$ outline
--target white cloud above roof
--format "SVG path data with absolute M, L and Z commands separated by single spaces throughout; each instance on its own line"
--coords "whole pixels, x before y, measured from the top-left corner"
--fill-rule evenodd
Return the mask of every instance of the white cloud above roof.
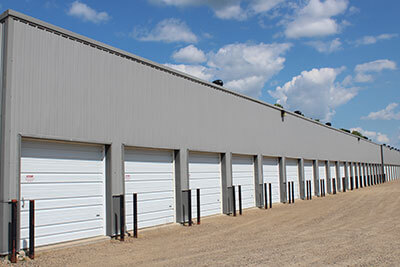
M 373 81 L 374 77 L 373 77 L 372 73 L 378 73 L 384 70 L 395 70 L 397 67 L 395 62 L 387 59 L 379 59 L 381 60 L 377 60 L 361 64 L 356 65 L 355 69 L 354 70 L 356 74 L 354 81 L 361 83 L 369 82 Z
M 382 144 L 383 143 L 387 144 L 390 143 L 390 140 L 388 136 L 387 135 L 380 132 L 371 131 L 365 130 L 364 129 L 360 127 L 355 127 L 357 128 L 351 128 L 350 131 L 357 131 L 363 135 L 377 142 Z
M 309 117 L 321 119 L 324 121 L 329 121 L 335 113 L 335 108 L 336 108 L 346 103 L 356 96 L 358 92 L 358 88 L 354 87 L 344 87 L 337 81 L 337 77 L 345 68 L 334 69 L 336 68 L 321 68 L 319 69 L 313 69 L 309 71 L 304 71 L 299 75 L 292 78 L 293 79 L 282 86 L 278 86 L 274 91 L 269 91 L 269 94 L 276 99 L 278 103 L 289 109 L 302 111 L 305 115 Z
M 187 63 L 201 63 L 206 61 L 206 57 L 203 51 L 199 49 L 193 45 L 189 45 L 174 52 L 172 56 L 172 57 L 176 62 Z
M 179 19 L 173 18 L 168 18 L 170 19 L 165 19 L 159 22 L 153 29 L 149 30 L 142 27 L 136 27 L 131 34 L 132 37 L 138 40 L 143 41 L 160 41 L 168 43 L 177 42 L 192 43 L 196 43 L 198 40 L 197 36 L 195 35 L 187 25 L 187 24 Z
M 243 43 L 227 44 L 220 48 L 215 52 L 210 52 L 206 54 L 207 61 L 205 65 L 165 64 L 165 65 L 205 80 L 218 79 L 222 79 L 225 83 L 224 87 L 252 97 L 261 97 L 262 89 L 267 81 L 283 69 L 285 60 L 284 54 L 290 49 L 291 44 L 287 43 L 279 43 L 267 44 L 261 43 L 255 44 Z
M 375 112 L 371 112 L 367 115 L 369 116 L 362 117 L 362 119 L 373 120 L 400 120 L 400 110 L 396 112 L 395 110 L 399 105 L 399 103 L 390 103 L 383 109 Z
M 215 16 L 221 19 L 225 19 L 244 20 L 254 15 L 267 12 L 285 1 L 283 0 L 219 0 L 150 0 L 148 1 L 154 4 L 160 4 L 174 6 L 178 7 L 199 6 L 207 6 L 213 10 Z
M 74 1 L 71 5 L 67 13 L 68 15 L 76 17 L 81 19 L 84 21 L 89 21 L 97 24 L 99 23 L 109 21 L 110 17 L 107 12 L 99 12 L 85 4 L 79 1 Z

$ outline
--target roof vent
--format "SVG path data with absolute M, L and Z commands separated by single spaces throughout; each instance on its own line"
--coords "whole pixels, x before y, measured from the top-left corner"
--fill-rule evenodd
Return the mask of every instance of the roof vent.
M 294 112 L 294 113 L 299 115 L 304 116 L 304 115 L 301 111 L 297 110 L 295 111 Z
M 211 83 L 217 84 L 215 85 L 223 86 L 223 81 L 219 79 L 217 80 L 215 80 Z
M 327 122 L 326 124 L 327 126 L 331 126 L 333 125 L 329 122 Z

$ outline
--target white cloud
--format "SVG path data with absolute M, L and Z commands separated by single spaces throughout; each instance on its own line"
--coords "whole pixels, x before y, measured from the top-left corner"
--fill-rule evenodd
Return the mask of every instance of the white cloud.
M 360 9 L 354 6 L 351 6 L 349 9 L 349 13 L 351 14 L 355 14 L 360 12 Z
M 197 48 L 193 45 L 189 45 L 189 46 L 182 48 L 179 50 L 174 52 L 172 56 L 174 60 L 178 62 L 189 63 L 201 63 L 206 61 L 206 57 L 203 51 Z
M 70 8 L 67 13 L 68 15 L 77 17 L 85 21 L 89 21 L 95 23 L 99 23 L 108 21 L 111 17 L 105 12 L 99 12 L 93 9 L 87 5 L 79 1 L 75 1 L 71 4 Z
M 206 66 L 198 65 L 189 65 L 181 64 L 177 65 L 171 64 L 164 64 L 170 67 L 174 68 L 205 80 L 209 80 L 212 78 L 223 80 L 226 88 L 254 97 L 260 97 L 262 89 L 267 81 L 273 76 L 283 69 L 285 60 L 283 55 L 292 45 L 287 43 L 277 44 L 266 44 L 262 43 L 256 44 L 250 44 L 238 43 L 236 44 L 230 44 L 222 47 L 216 52 L 211 52 L 206 55 L 207 59 Z
M 166 63 L 165 66 L 169 67 L 174 69 L 188 74 L 201 79 L 209 81 L 212 79 L 213 75 L 208 68 L 205 67 L 200 65 L 194 65 L 176 64 L 172 64 Z
M 355 71 L 356 75 L 354 79 L 354 81 L 361 83 L 369 82 L 373 81 L 373 77 L 371 73 L 378 73 L 386 69 L 389 70 L 395 70 L 396 68 L 396 63 L 393 61 L 386 59 L 380 59 L 382 60 L 377 60 L 370 62 L 357 65 L 356 64 Z
M 374 44 L 379 41 L 384 40 L 389 40 L 393 38 L 398 37 L 398 34 L 380 34 L 382 35 L 374 36 L 365 36 L 360 39 L 357 40 L 353 43 L 357 46 L 362 45 L 367 45 Z
M 348 4 L 348 0 L 327 0 L 323 2 L 319 0 L 310 0 L 307 5 L 300 9 L 294 19 L 286 25 L 285 35 L 289 38 L 297 38 L 306 37 L 325 36 L 335 34 L 340 31 L 340 25 L 332 17 L 336 16 L 346 11 Z
M 369 115 L 365 117 L 362 117 L 362 119 L 377 120 L 400 120 L 400 111 L 396 112 L 395 110 L 398 106 L 400 104 L 396 103 L 389 103 L 391 104 L 387 105 L 385 109 L 374 112 L 369 113 Z
M 213 69 L 215 76 L 225 81 L 226 87 L 253 97 L 259 97 L 264 84 L 274 75 L 281 71 L 284 66 L 285 58 L 281 56 L 292 46 L 288 43 L 276 44 L 266 44 L 262 43 L 256 44 L 246 44 L 240 43 L 238 44 L 230 44 L 221 48 L 215 53 L 209 53 L 208 66 Z
M 386 143 L 386 144 L 390 143 L 390 140 L 387 135 L 379 132 L 377 132 L 365 130 L 360 127 L 355 127 L 357 128 L 351 128 L 350 131 L 357 131 L 363 135 L 379 143 Z
M 327 42 L 319 41 L 312 41 L 305 43 L 315 48 L 318 52 L 327 54 L 340 50 L 341 48 L 342 43 L 341 43 L 339 38 L 337 38 L 335 39 Z
M 343 87 L 340 83 L 336 81 L 337 77 L 345 68 L 333 69 L 335 68 L 322 68 L 320 69 L 313 69 L 310 71 L 304 71 L 299 75 L 292 78 L 292 80 L 288 82 L 281 87 L 279 86 L 273 91 L 268 91 L 270 95 L 278 100 L 277 102 L 285 107 L 296 110 L 300 110 L 307 116 L 314 118 L 318 118 L 324 121 L 329 121 L 335 113 L 335 108 L 336 108 L 346 103 L 358 94 L 358 88 L 353 87 L 349 88 Z
M 250 2 L 249 7 L 254 13 L 258 14 L 267 12 L 271 10 L 280 4 L 281 3 L 285 1 L 283 0 L 254 0 Z
M 161 41 L 169 43 L 176 42 L 197 43 L 197 37 L 190 29 L 186 24 L 186 23 L 178 19 L 170 18 L 171 19 L 166 19 L 159 22 L 155 27 L 155 28 L 150 31 L 146 29 L 135 28 L 131 35 L 135 38 L 142 41 Z
M 221 0 L 148 0 L 155 4 L 161 4 L 179 7 L 198 6 L 206 6 L 210 7 L 213 11 L 216 17 L 223 19 L 229 19 L 244 20 L 254 15 L 267 12 L 272 9 L 281 3 L 285 1 L 283 0 Z

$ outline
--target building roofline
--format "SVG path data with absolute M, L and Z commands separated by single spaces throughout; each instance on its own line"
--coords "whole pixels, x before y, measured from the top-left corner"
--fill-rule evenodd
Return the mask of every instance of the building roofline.
M 338 132 L 342 134 L 345 134 L 351 137 L 380 146 L 378 143 L 359 137 L 336 128 L 332 127 L 295 113 L 278 107 L 272 104 L 247 96 L 227 89 L 223 87 L 182 72 L 144 58 L 95 40 L 73 32 L 65 29 L 43 21 L 10 9 L 8 9 L 0 15 L 0 22 L 4 21 L 7 17 L 15 18 L 33 26 L 51 31 L 62 36 L 79 41 L 80 42 L 114 54 L 123 57 L 136 61 L 149 66 L 192 81 L 224 92 L 271 108 L 289 114 L 298 118 L 302 119 Z

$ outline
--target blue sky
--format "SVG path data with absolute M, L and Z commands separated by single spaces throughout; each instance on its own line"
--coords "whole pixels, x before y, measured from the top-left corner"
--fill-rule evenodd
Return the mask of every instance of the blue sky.
M 299 110 L 309 117 L 331 122 L 336 128 L 356 129 L 374 141 L 400 147 L 400 31 L 400 0 L 377 1 L 373 0 L 352 1 L 348 0 L 153 0 L 119 1 L 83 0 L 77 1 L 33 0 L 9 0 L 0 2 L 2 10 L 12 9 L 149 59 L 169 66 L 206 80 L 223 79 L 226 88 L 272 103 L 279 103 L 289 110 Z

